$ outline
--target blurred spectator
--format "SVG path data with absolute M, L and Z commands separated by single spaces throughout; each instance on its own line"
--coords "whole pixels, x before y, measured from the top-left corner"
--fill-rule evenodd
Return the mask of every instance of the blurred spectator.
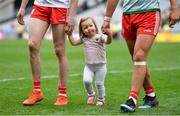
M 13 38 L 17 36 L 16 29 L 15 28 L 15 24 L 14 23 L 10 23 L 6 28 L 1 29 L 2 31 L 1 32 L 3 36 L 4 37 Z
M 3 39 L 3 33 L 1 29 L 0 30 L 0 40 Z
M 94 7 L 97 6 L 97 5 L 102 3 L 106 1 L 107 0 L 82 0 L 84 1 L 80 1 L 80 2 L 78 10 L 79 13 Z
M 118 23 L 120 22 L 115 22 L 112 26 L 112 31 L 113 39 L 120 39 L 121 26 L 119 25 L 122 25 Z

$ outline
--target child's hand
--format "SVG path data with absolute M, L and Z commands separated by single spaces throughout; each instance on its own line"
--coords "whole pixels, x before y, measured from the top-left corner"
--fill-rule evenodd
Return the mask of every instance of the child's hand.
M 108 28 L 104 29 L 104 30 L 103 34 L 110 35 L 111 35 L 111 32 L 109 28 Z
M 103 34 L 107 35 L 107 37 L 104 41 L 104 43 L 109 44 L 112 42 L 112 33 L 110 29 L 108 28 L 107 28 L 103 30 Z
M 68 16 L 66 22 L 66 24 L 64 28 L 66 34 L 72 34 L 73 29 L 75 24 L 75 22 L 74 18 L 73 18 L 70 16 Z
M 68 36 L 72 36 L 72 32 L 65 32 Z

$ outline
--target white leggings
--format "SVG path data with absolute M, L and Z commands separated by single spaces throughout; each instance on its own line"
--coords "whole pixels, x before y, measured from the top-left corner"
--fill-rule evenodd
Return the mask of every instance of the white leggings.
M 86 90 L 88 94 L 92 94 L 94 91 L 92 83 L 93 81 L 94 76 L 95 78 L 96 86 L 98 90 L 99 98 L 103 98 L 105 95 L 105 91 L 104 82 L 107 70 L 106 64 L 86 64 L 84 68 L 84 70 L 83 79 Z

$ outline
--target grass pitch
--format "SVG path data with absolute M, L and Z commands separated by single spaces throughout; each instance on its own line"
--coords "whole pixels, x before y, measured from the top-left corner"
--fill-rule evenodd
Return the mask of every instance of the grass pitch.
M 119 105 L 125 102 L 129 94 L 131 83 L 131 74 L 133 67 L 130 56 L 127 49 L 126 45 L 124 41 L 115 41 L 110 45 L 106 45 L 107 53 L 107 62 L 108 69 L 107 76 L 105 81 L 106 93 L 106 105 L 103 107 L 98 107 L 95 105 L 90 106 L 86 105 L 87 96 L 86 95 L 82 80 L 82 77 L 84 65 L 84 61 L 83 46 L 72 47 L 67 41 L 67 53 L 69 61 L 68 91 L 69 103 L 67 106 L 62 107 L 58 107 L 53 105 L 56 99 L 58 92 L 57 88 L 58 84 L 58 76 L 57 78 L 58 71 L 57 62 L 53 47 L 52 41 L 43 41 L 41 49 L 42 67 L 42 90 L 45 96 L 45 99 L 33 106 L 27 107 L 22 105 L 23 100 L 25 100 L 32 89 L 32 82 L 28 55 L 27 40 L 1 40 L 0 43 L 0 109 L 0 115 L 125 115 L 125 113 L 121 113 L 119 109 Z M 137 109 L 135 113 L 132 113 L 132 115 L 180 115 L 180 91 L 179 87 L 180 83 L 180 43 L 155 43 L 152 48 L 149 55 L 148 64 L 151 71 L 152 80 L 154 85 L 157 96 L 161 104 L 156 108 L 148 109 Z M 142 98 L 145 96 L 142 88 L 138 101 L 137 105 L 141 105 L 143 103 Z

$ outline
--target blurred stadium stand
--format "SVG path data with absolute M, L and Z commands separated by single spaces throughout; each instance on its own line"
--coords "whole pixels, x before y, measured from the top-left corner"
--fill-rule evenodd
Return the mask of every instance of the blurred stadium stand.
M 14 0 L 0 0 L 0 12 L 1 10 L 0 15 L 0 21 L 7 20 L 8 18 L 13 16 L 14 12 L 12 11 L 14 11 L 13 6 Z
M 29 0 L 29 2 L 27 6 L 26 14 L 27 14 L 24 19 L 26 24 L 25 27 L 19 25 L 16 20 L 16 15 L 21 3 L 21 0 L 0 0 L 0 39 L 7 38 L 22 38 L 20 37 L 27 38 L 28 36 L 28 32 L 27 34 L 28 28 L 28 22 L 29 17 L 33 4 L 34 0 Z M 105 5 L 106 0 L 79 0 L 78 8 L 77 13 L 77 18 L 76 23 L 78 23 L 80 18 L 83 17 L 93 17 L 97 23 L 97 24 L 100 30 L 101 27 L 104 15 L 106 4 Z M 166 31 L 174 33 L 180 33 L 180 23 L 178 23 L 174 29 L 170 29 L 167 25 L 168 24 L 169 4 L 169 0 L 160 0 L 160 4 L 162 16 L 162 19 L 161 32 Z M 121 38 L 120 34 L 121 28 L 121 22 L 122 8 L 120 3 L 114 14 L 111 22 L 112 26 L 111 27 L 113 32 L 114 38 Z M 46 37 L 51 39 L 51 34 L 49 33 L 47 33 Z M 75 28 L 75 33 L 77 33 L 77 24 Z M 178 0 L 179 5 L 180 4 L 180 0 Z M 23 34 L 22 36 L 22 32 L 26 32 Z
M 28 20 L 30 13 L 31 12 L 34 0 L 29 0 L 26 11 L 26 15 L 27 14 L 24 19 L 26 24 L 25 27 L 19 25 L 16 20 L 16 15 L 20 6 L 21 2 L 21 0 L 0 0 L 0 33 L 0 39 L 7 37 L 8 38 L 12 38 L 21 37 L 22 30 L 23 31 L 28 32 Z M 78 14 L 79 14 L 86 11 L 90 9 L 92 9 L 96 7 L 105 2 L 105 0 L 88 0 L 90 1 L 84 0 L 79 0 L 78 8 L 77 13 Z

